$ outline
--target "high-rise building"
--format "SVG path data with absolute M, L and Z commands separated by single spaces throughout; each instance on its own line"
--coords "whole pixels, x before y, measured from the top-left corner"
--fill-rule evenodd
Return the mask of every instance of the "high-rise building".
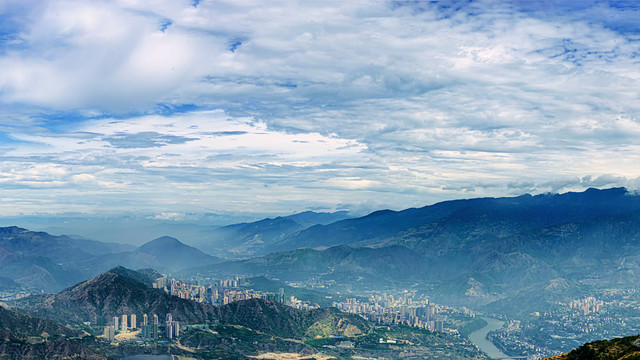
M 153 337 L 152 330 L 153 329 L 151 325 L 142 325 L 141 330 L 142 338 L 145 339 L 150 339 Z
M 167 321 L 166 324 L 165 328 L 166 332 L 166 335 L 168 339 L 172 339 L 173 337 L 173 331 L 174 329 L 172 321 Z
M 130 327 L 133 329 L 137 328 L 137 319 L 135 314 L 131 314 L 130 317 Z
M 166 324 L 165 329 L 166 331 L 166 335 L 168 339 L 172 339 L 173 337 L 174 328 L 172 318 L 172 314 L 170 313 L 168 313 L 166 317 Z
M 126 331 L 128 326 L 127 325 L 127 315 L 122 315 L 121 324 L 121 329 L 122 331 Z
M 115 328 L 112 326 L 105 326 L 104 329 L 104 335 L 106 339 L 108 339 L 109 342 L 113 342 L 115 337 Z
M 176 321 L 174 323 L 173 321 L 174 329 L 173 334 L 175 338 L 179 337 L 180 328 L 179 323 L 180 322 Z
M 115 316 L 117 317 L 113 317 L 113 321 L 112 326 L 113 324 L 114 329 L 118 329 L 120 328 L 119 325 L 119 317 Z
M 153 339 L 158 339 L 159 335 L 158 326 L 159 328 L 158 320 L 158 316 L 155 314 L 153 314 Z
M 149 325 L 148 322 L 148 316 L 147 314 L 143 314 L 143 325 L 142 323 L 143 327 L 145 325 Z

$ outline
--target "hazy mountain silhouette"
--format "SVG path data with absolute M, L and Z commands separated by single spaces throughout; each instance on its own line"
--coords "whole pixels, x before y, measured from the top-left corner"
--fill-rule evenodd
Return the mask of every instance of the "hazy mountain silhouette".
M 510 198 L 489 198 L 449 201 L 421 208 L 398 211 L 382 210 L 360 218 L 343 220 L 327 225 L 316 225 L 292 235 L 275 244 L 273 248 L 288 249 L 308 247 L 320 250 L 300 249 L 280 252 L 252 259 L 225 263 L 195 270 L 199 272 L 226 273 L 232 272 L 254 276 L 265 274 L 285 280 L 300 281 L 314 277 L 327 281 L 344 282 L 350 286 L 371 287 L 428 283 L 434 296 L 441 296 L 443 301 L 477 304 L 498 303 L 505 305 L 508 299 L 522 298 L 518 295 L 542 289 L 554 291 L 560 283 L 572 288 L 584 280 L 591 286 L 633 287 L 640 285 L 640 196 L 620 188 L 603 190 L 590 189 L 580 193 L 526 195 Z
M 273 218 L 268 218 L 253 222 L 236 224 L 215 228 L 208 229 L 202 237 L 193 243 L 208 254 L 223 254 L 229 257 L 246 257 L 270 252 L 272 245 L 283 240 L 289 236 L 314 225 L 321 224 L 329 224 L 349 217 L 348 213 L 344 211 L 329 213 L 321 213 L 309 211 L 292 215 Z
M 0 278 L 9 279 L 22 287 L 39 289 L 49 292 L 54 292 L 95 275 L 108 269 L 120 265 L 138 269 L 143 268 L 156 268 L 166 272 L 171 272 L 190 267 L 220 262 L 220 259 L 206 254 L 171 237 L 161 237 L 136 248 L 128 245 L 105 243 L 77 237 L 51 235 L 44 232 L 36 232 L 14 226 L 10 227 L 0 228 Z M 0 287 L 14 286 L 11 282 L 2 281 Z

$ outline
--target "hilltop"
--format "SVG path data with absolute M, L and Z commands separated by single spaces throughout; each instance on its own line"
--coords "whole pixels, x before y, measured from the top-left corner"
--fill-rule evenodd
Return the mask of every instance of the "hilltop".
M 546 360 L 609 360 L 636 359 L 640 358 L 640 336 L 631 336 L 609 340 L 601 340 L 585 344 L 567 353 L 547 358 Z

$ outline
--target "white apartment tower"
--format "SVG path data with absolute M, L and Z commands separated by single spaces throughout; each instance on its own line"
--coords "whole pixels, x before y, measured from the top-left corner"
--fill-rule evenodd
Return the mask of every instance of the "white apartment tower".
M 137 319 L 135 314 L 131 314 L 130 317 L 130 327 L 133 329 L 137 328 Z

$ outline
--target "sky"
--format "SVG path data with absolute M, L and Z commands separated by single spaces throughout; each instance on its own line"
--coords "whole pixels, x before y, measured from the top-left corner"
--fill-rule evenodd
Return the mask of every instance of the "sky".
M 141 214 L 157 220 L 183 220 L 205 214 L 283 215 L 308 210 L 366 212 L 384 208 L 403 209 L 450 199 L 573 191 L 620 186 L 637 191 L 640 181 L 640 2 L 544 1 L 535 2 L 477 1 L 294 1 L 124 0 L 94 1 L 0 0 L 0 202 L 0 216 L 79 214 Z

